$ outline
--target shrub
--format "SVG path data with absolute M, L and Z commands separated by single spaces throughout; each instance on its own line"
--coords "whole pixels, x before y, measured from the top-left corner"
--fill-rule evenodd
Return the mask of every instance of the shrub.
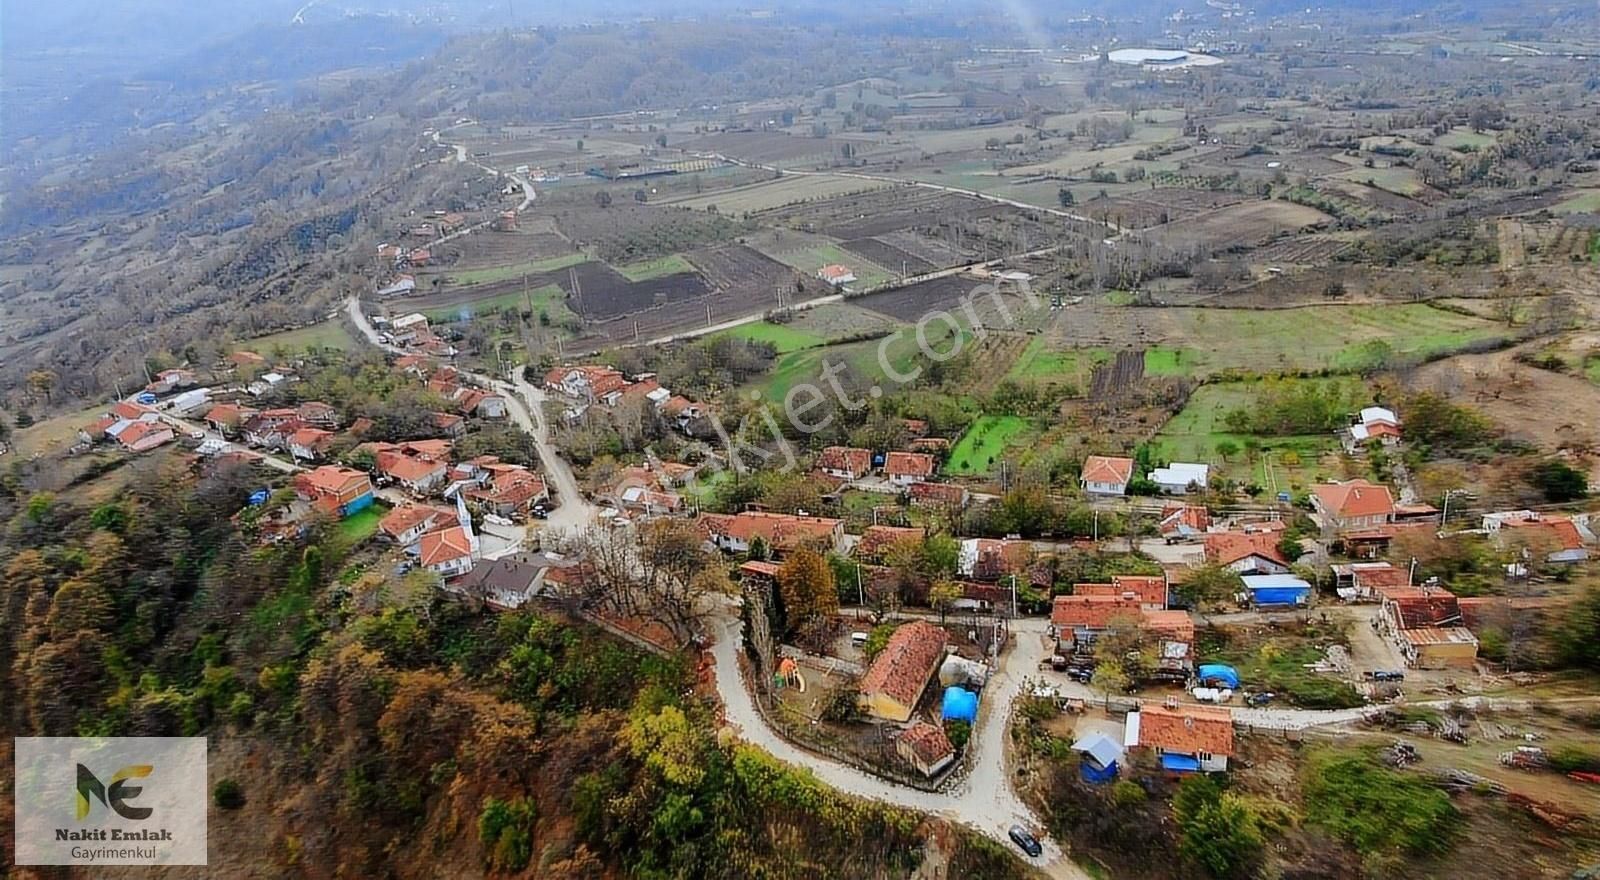
M 500 870 L 519 871 L 527 866 L 532 854 L 532 830 L 537 814 L 535 807 L 526 797 L 504 802 L 492 796 L 485 800 L 479 820 L 479 837 L 485 848 L 487 863 Z
M 241 808 L 246 804 L 246 798 L 242 786 L 235 780 L 231 778 L 223 778 L 214 785 L 212 794 L 214 803 L 219 809 L 234 810 Z
M 1446 794 L 1419 776 L 1385 768 L 1368 753 L 1324 752 L 1310 760 L 1304 790 L 1308 821 L 1354 846 L 1362 855 L 1392 853 L 1426 855 L 1447 852 L 1460 827 L 1460 815 Z
M 970 739 L 971 733 L 971 728 L 968 722 L 960 720 L 952 720 L 944 722 L 944 730 L 953 747 L 958 750 L 963 749 Z
M 1143 787 L 1132 781 L 1123 779 L 1114 783 L 1111 789 L 1111 798 L 1114 804 L 1120 807 L 1136 806 L 1143 803 L 1149 798 Z
M 1182 831 L 1179 852 L 1217 877 L 1247 876 L 1251 865 L 1260 854 L 1264 843 L 1257 816 L 1242 798 L 1225 792 L 1212 778 L 1203 775 L 1191 777 L 1182 783 L 1173 801 L 1174 812 Z
M 1600 753 L 1577 746 L 1567 746 L 1553 750 L 1550 756 L 1550 766 L 1555 770 L 1562 773 L 1583 772 L 1600 772 Z

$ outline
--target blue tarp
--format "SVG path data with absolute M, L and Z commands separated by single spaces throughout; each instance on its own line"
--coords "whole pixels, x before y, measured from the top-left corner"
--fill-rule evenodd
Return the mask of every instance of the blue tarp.
M 943 720 L 961 720 L 970 723 L 975 722 L 977 711 L 977 695 L 958 686 L 950 686 L 944 691 L 941 716 Z
M 370 492 L 354 499 L 346 504 L 341 508 L 343 516 L 350 516 L 361 511 L 371 506 L 374 502 L 374 497 Z
M 1254 590 L 1251 594 L 1252 601 L 1257 605 L 1308 605 L 1310 592 L 1308 588 L 1286 587 L 1274 587 Z
M 1165 771 L 1172 772 L 1195 772 L 1200 770 L 1200 765 L 1198 759 L 1192 756 L 1168 753 L 1161 756 L 1162 766 Z
M 1198 678 L 1201 683 L 1207 685 L 1221 685 L 1231 689 L 1238 689 L 1240 682 L 1238 674 L 1233 667 L 1221 664 L 1202 664 L 1198 670 Z
M 1115 761 L 1102 768 L 1098 766 L 1092 761 L 1087 759 L 1080 763 L 1080 774 L 1084 782 L 1092 784 L 1103 784 L 1114 780 L 1118 772 L 1118 766 Z

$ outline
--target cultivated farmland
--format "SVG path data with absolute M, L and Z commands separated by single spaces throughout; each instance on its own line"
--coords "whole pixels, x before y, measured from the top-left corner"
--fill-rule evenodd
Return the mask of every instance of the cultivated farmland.
M 975 420 L 954 446 L 945 467 L 946 472 L 953 475 L 976 476 L 989 473 L 996 461 L 1003 456 L 1007 448 L 1017 443 L 1029 431 L 1030 423 L 1021 417 L 1005 415 L 986 415 Z
M 1144 234 L 1149 238 L 1176 250 L 1194 248 L 1204 251 L 1221 251 L 1252 247 L 1282 234 L 1297 232 L 1306 227 L 1330 223 L 1332 218 L 1318 210 L 1289 202 L 1256 200 L 1224 208 L 1206 216 L 1202 222 L 1175 222 L 1153 227 Z

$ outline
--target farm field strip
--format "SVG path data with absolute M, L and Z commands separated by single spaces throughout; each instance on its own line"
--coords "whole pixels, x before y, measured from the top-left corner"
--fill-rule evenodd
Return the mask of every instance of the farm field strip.
M 801 202 L 821 200 L 843 195 L 868 192 L 894 185 L 884 181 L 817 175 L 783 177 L 748 185 L 666 200 L 664 203 L 687 208 L 704 210 L 714 206 L 720 213 L 737 214 L 761 212 Z
M 445 275 L 458 286 L 484 285 L 519 279 L 525 275 L 535 275 L 567 268 L 590 260 L 586 254 L 579 252 L 566 255 L 499 266 L 465 270 L 446 270 Z
M 1029 421 L 1021 417 L 1006 415 L 984 415 L 974 421 L 956 442 L 945 465 L 946 473 L 973 476 L 985 474 L 991 470 L 994 460 L 1002 456 L 1007 448 L 1017 442 L 1031 427 Z
M 304 352 L 308 347 L 353 350 L 359 345 L 340 320 L 333 319 L 305 327 L 240 341 L 240 346 L 269 356 L 280 347 L 291 352 Z
M 1196 389 L 1183 409 L 1164 424 L 1153 439 L 1161 457 L 1176 461 L 1207 463 L 1227 478 L 1267 487 L 1275 485 L 1281 490 L 1302 490 L 1325 473 L 1320 463 L 1324 456 L 1338 451 L 1338 443 L 1332 433 L 1307 435 L 1265 436 L 1234 432 L 1225 424 L 1228 414 L 1239 408 L 1251 406 L 1255 400 L 1253 382 L 1206 384 Z M 1346 377 L 1326 380 L 1294 380 L 1338 383 L 1352 389 L 1360 387 L 1359 381 Z M 1223 459 L 1216 446 L 1225 441 L 1233 443 L 1240 450 Z M 1243 450 L 1249 441 L 1259 443 L 1261 452 L 1253 457 Z

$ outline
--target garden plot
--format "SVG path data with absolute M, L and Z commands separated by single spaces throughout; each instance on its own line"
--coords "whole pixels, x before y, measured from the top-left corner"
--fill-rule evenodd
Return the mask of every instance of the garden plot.
M 841 155 L 844 147 L 854 142 L 830 138 L 798 137 L 779 132 L 721 132 L 679 142 L 674 146 L 691 152 L 717 154 L 755 163 L 791 165 L 826 162 Z
M 745 186 L 698 194 L 685 198 L 672 200 L 672 204 L 687 208 L 704 210 L 714 207 L 719 213 L 736 215 L 770 210 L 797 203 L 817 201 L 843 195 L 868 192 L 894 185 L 883 181 L 818 175 L 790 175 Z
M 842 242 L 840 246 L 844 249 L 882 267 L 886 267 L 902 276 L 917 275 L 938 268 L 933 264 L 925 261 L 915 255 L 876 238 L 866 238 Z
M 748 230 L 748 226 L 720 215 L 680 208 L 646 205 L 618 199 L 604 209 L 591 204 L 568 203 L 554 209 L 553 215 L 562 233 L 600 258 L 611 262 L 628 263 L 687 251 L 697 247 L 729 241 Z
M 1204 212 L 1227 207 L 1245 201 L 1246 197 L 1239 193 L 1172 187 L 1161 187 L 1104 200 L 1095 199 L 1084 203 L 1081 209 L 1088 215 L 1103 222 L 1110 221 L 1124 227 L 1145 228 L 1195 216 Z
M 1263 264 L 1324 265 L 1352 246 L 1350 241 L 1329 235 L 1310 235 L 1285 239 L 1254 251 L 1250 255 L 1252 261 Z

